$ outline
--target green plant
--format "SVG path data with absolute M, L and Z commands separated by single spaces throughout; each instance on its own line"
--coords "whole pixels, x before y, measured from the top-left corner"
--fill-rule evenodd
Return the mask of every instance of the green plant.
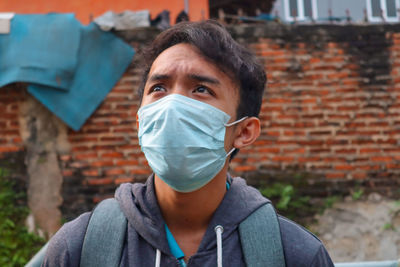
M 385 223 L 383 227 L 383 230 L 389 230 L 396 231 L 396 230 L 393 224 L 391 223 Z
M 260 188 L 260 192 L 266 197 L 272 200 L 275 204 L 276 209 L 283 214 L 288 217 L 292 219 L 299 217 L 299 213 L 306 213 L 311 211 L 312 207 L 310 204 L 310 197 L 306 196 L 301 196 L 295 189 L 292 185 L 283 183 L 275 183 L 268 186 L 264 186 Z
M 338 196 L 330 196 L 324 199 L 324 203 L 322 211 L 328 208 L 330 208 L 341 198 Z
M 0 168 L 0 266 L 5 267 L 24 266 L 31 257 L 42 247 L 45 242 L 43 239 L 38 236 L 28 232 L 28 231 L 24 224 L 26 218 L 29 213 L 28 209 L 24 204 L 25 195 L 26 194 L 14 191 L 15 182 L 8 178 L 8 172 Z
M 355 191 L 352 193 L 352 198 L 353 200 L 357 200 L 361 198 L 364 192 L 363 189 L 359 189 Z

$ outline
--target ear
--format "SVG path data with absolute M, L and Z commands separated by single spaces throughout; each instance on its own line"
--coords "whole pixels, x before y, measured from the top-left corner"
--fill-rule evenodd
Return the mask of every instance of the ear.
M 240 149 L 247 146 L 252 144 L 258 137 L 260 134 L 260 120 L 256 117 L 251 117 L 244 120 L 244 121 L 239 124 L 236 130 L 236 136 L 233 145 L 236 148 Z

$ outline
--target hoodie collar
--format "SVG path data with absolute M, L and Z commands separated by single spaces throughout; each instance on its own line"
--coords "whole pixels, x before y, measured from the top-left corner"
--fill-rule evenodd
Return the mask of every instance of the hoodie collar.
M 120 204 L 121 208 L 127 219 L 129 224 L 150 244 L 165 254 L 172 255 L 169 248 L 164 227 L 165 222 L 161 214 L 155 193 L 154 186 L 154 175 L 151 175 L 144 184 L 137 183 L 133 184 L 122 184 L 115 193 L 115 197 Z M 229 237 L 235 231 L 239 224 L 253 212 L 261 206 L 269 201 L 262 196 L 257 189 L 246 185 L 246 181 L 241 178 L 233 178 L 231 185 L 213 216 L 199 247 L 198 252 L 210 250 L 216 248 L 216 241 L 214 229 L 218 224 L 224 226 L 223 240 Z

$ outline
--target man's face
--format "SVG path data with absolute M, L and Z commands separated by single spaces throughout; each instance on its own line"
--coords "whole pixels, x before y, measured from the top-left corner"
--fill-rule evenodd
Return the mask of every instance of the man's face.
M 215 65 L 201 56 L 194 46 L 187 44 L 178 44 L 167 49 L 158 56 L 153 63 L 148 75 L 148 79 L 145 85 L 143 95 L 141 106 L 144 106 L 160 99 L 165 96 L 172 94 L 180 94 L 211 105 L 227 113 L 231 118 L 229 122 L 236 121 L 236 111 L 239 101 L 239 89 L 232 79 Z M 226 131 L 225 140 L 225 148 L 227 152 L 232 148 L 233 134 L 233 127 L 228 127 Z

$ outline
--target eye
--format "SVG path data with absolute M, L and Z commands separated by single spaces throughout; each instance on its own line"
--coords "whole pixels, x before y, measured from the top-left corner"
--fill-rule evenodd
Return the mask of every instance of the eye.
M 192 92 L 196 93 L 207 94 L 214 95 L 213 91 L 207 87 L 205 86 L 199 85 L 201 86 L 197 86 L 195 90 Z
M 159 85 L 154 85 L 156 86 L 151 87 L 149 91 L 149 93 L 158 92 L 165 92 L 166 90 L 163 86 Z

